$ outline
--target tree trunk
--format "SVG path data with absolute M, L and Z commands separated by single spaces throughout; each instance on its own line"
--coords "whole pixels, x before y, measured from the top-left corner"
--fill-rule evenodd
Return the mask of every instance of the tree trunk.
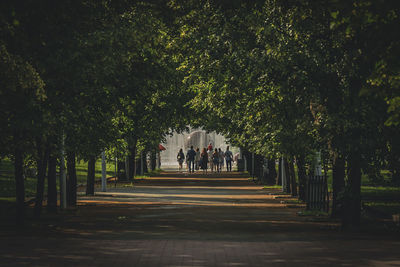
M 155 152 L 152 150 L 150 154 L 151 155 L 150 159 L 151 171 L 154 171 L 156 167 L 156 161 Z
M 400 186 L 400 156 L 399 154 L 400 148 L 399 144 L 396 148 L 396 144 L 390 144 L 393 145 L 391 153 L 389 153 L 389 158 L 388 156 L 389 163 L 389 167 L 392 174 L 391 181 L 392 179 L 392 184 L 396 186 Z
M 25 216 L 25 188 L 24 184 L 23 167 L 23 154 L 21 150 L 18 146 L 18 144 L 16 144 L 16 146 L 14 154 L 14 170 L 16 185 L 16 221 L 17 225 L 22 225 L 24 224 Z M 19 138 L 17 137 L 15 136 L 15 138 Z
M 357 226 L 360 224 L 361 212 L 361 159 L 359 154 L 358 153 L 354 153 L 350 158 L 350 162 L 349 183 L 350 187 L 353 198 L 352 199 L 352 206 L 351 204 L 352 212 L 352 225 Z
M 267 184 L 272 185 L 277 183 L 277 176 L 275 158 L 272 158 L 268 159 L 268 169 Z
M 246 169 L 243 171 L 247 171 L 251 176 L 252 169 L 252 165 L 251 162 L 252 160 L 251 153 L 246 150 L 244 150 L 243 149 L 242 154 L 246 159 Z
M 129 156 L 128 157 L 129 165 L 128 176 L 128 180 L 132 180 L 133 179 L 135 175 L 134 170 L 135 172 L 135 164 L 134 151 L 133 153 L 132 148 L 130 148 Z
M 52 154 L 50 154 L 48 164 L 48 180 L 47 207 L 47 211 L 51 213 L 56 213 L 57 211 L 57 194 L 56 177 L 56 173 L 57 157 Z
M 36 143 L 37 145 L 37 170 L 38 168 L 37 177 L 36 199 L 35 201 L 34 216 L 37 218 L 39 218 L 41 214 L 43 202 L 44 194 L 45 174 L 46 174 L 48 158 L 49 150 L 48 148 L 44 148 L 44 144 L 40 138 L 39 137 Z
M 255 177 L 258 177 L 258 181 L 265 184 L 264 178 L 263 175 L 263 169 L 264 157 L 260 155 L 256 154 L 254 154 L 254 167 Z
M 306 201 L 306 188 L 307 180 L 306 175 L 305 160 L 305 156 L 303 155 L 299 155 L 296 159 L 296 161 L 298 169 L 299 187 L 299 199 L 303 201 Z
M 93 196 L 94 194 L 95 174 L 95 168 L 96 158 L 93 156 L 92 155 L 89 159 L 88 164 L 87 182 L 86 195 L 88 195 Z
M 135 178 L 137 166 L 136 161 L 136 151 L 137 141 L 136 138 L 132 144 L 130 151 L 130 163 L 129 175 L 129 179 L 133 179 Z
M 349 194 L 347 194 L 344 208 L 345 210 L 343 218 L 343 228 L 351 228 L 356 227 L 360 225 L 361 211 L 361 172 L 360 155 L 355 152 L 350 154 L 348 163 L 349 165 L 348 173 L 349 183 Z
M 134 175 L 137 176 L 135 175 L 140 175 L 141 171 L 141 158 L 140 158 L 136 160 L 135 161 L 135 168 Z
M 283 159 L 279 158 L 278 171 L 278 175 L 276 183 L 278 185 L 282 185 L 282 160 Z
M 76 206 L 77 200 L 77 184 L 76 165 L 76 161 L 75 152 L 73 151 L 68 151 L 67 154 L 67 175 L 68 179 L 67 186 L 67 202 L 68 206 Z
M 292 196 L 296 196 L 298 195 L 297 190 L 297 184 L 295 171 L 294 166 L 294 162 L 292 158 L 289 163 L 289 168 L 291 184 L 291 192 Z
M 340 204 L 338 200 L 338 194 L 342 191 L 344 190 L 345 184 L 345 162 L 343 158 L 339 153 L 335 152 L 334 154 L 333 163 L 332 173 L 333 177 L 332 178 L 332 191 L 333 189 L 332 196 L 332 211 L 331 215 L 334 219 L 335 218 L 339 217 L 341 213 Z
M 118 180 L 121 181 L 126 181 L 128 176 L 127 175 L 125 168 L 125 161 L 118 160 L 117 163 L 117 172 Z
M 144 151 L 142 155 L 143 157 L 143 174 L 146 173 L 150 172 L 148 170 L 147 157 L 145 152 Z
M 124 165 L 126 179 L 129 180 L 130 167 L 131 163 L 130 165 L 130 158 L 128 154 L 125 158 L 125 167 Z
M 291 181 L 290 176 L 289 165 L 288 160 L 284 160 L 285 175 L 286 185 L 285 192 L 287 193 L 291 193 Z

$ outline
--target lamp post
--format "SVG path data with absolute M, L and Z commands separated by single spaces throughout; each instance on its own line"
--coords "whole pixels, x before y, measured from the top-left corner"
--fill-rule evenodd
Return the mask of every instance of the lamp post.
M 129 162 L 129 156 L 126 156 L 125 159 L 125 176 L 126 180 L 129 180 L 130 179 L 129 174 L 130 170 L 129 167 L 130 169 Z

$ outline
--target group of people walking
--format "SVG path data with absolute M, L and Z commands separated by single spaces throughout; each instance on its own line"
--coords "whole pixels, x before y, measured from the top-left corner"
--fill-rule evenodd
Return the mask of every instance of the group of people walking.
M 225 152 L 222 151 L 220 147 L 219 149 L 215 148 L 214 151 L 211 142 L 207 148 L 203 148 L 201 152 L 198 147 L 195 151 L 192 145 L 185 155 L 181 148 L 178 153 L 177 158 L 179 165 L 179 171 L 182 171 L 184 161 L 186 161 L 187 166 L 189 173 L 193 173 L 196 170 L 202 169 L 204 173 L 207 173 L 208 168 L 210 168 L 211 172 L 221 172 L 224 166 L 224 160 L 226 163 L 226 171 L 232 171 L 232 167 L 233 155 L 228 146 Z

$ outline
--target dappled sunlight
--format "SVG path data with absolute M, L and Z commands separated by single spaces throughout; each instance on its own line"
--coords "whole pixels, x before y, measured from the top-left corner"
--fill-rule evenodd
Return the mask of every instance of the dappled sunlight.
M 192 198 L 201 198 L 208 199 L 206 198 L 215 199 L 246 199 L 250 200 L 255 199 L 275 199 L 275 196 L 271 195 L 267 195 L 243 194 L 238 195 L 230 194 L 207 194 L 207 191 L 203 194 L 191 194 L 187 193 L 179 194 L 169 193 L 159 194 L 153 193 L 155 194 L 149 193 L 125 193 L 113 192 L 107 193 L 101 192 L 97 193 L 96 192 L 96 196 L 109 196 L 116 197 L 120 196 L 133 197 L 145 197 L 152 198 L 169 197 Z
M 183 182 L 188 181 L 199 181 L 220 182 L 224 182 L 235 181 L 248 182 L 249 178 L 243 178 L 239 177 L 235 178 L 236 177 L 227 178 L 222 175 L 224 174 L 219 174 L 222 176 L 218 177 L 206 177 L 208 176 L 202 177 L 193 176 L 181 177 L 149 177 L 142 180 L 147 181 L 149 181 L 153 182 L 160 181 L 169 181 L 167 182 L 179 181 Z
M 145 186 L 147 185 L 138 184 L 140 185 L 134 186 L 135 191 L 137 189 L 191 189 L 189 190 L 196 189 L 201 189 L 209 192 L 223 190 L 253 190 L 251 191 L 258 190 L 262 190 L 263 186 L 256 185 L 248 186 L 228 186 L 224 185 L 218 186 L 187 186 L 183 185 L 175 186 L 169 186 L 149 185 Z M 111 190 L 113 190 L 112 187 Z
M 78 205 L 125 205 L 152 206 L 154 205 L 166 207 L 170 206 L 183 207 L 232 207 L 255 208 L 279 208 L 292 207 L 303 208 L 305 205 L 289 202 L 296 200 L 290 196 L 278 194 L 280 190 L 264 190 L 262 186 L 253 185 L 246 179 L 237 179 L 237 181 L 246 181 L 246 184 L 237 184 L 236 180 L 227 179 L 220 188 L 206 184 L 204 186 L 197 183 L 194 185 L 187 185 L 183 178 L 163 178 L 166 182 L 178 180 L 181 184 L 175 186 L 169 185 L 164 186 L 148 184 L 159 179 L 149 179 L 144 186 L 141 182 L 135 183 L 134 187 L 120 188 L 110 188 L 110 192 L 96 192 L 94 197 L 79 196 Z M 202 181 L 224 181 L 224 178 L 196 178 Z
M 286 204 L 274 203 L 236 203 L 234 202 L 230 203 L 226 203 L 207 201 L 202 201 L 194 202 L 196 201 L 181 202 L 177 202 L 171 201 L 166 204 L 171 205 L 180 205 L 199 206 L 203 206 L 226 207 L 230 206 L 247 207 L 260 207 L 279 208 L 283 208 L 287 206 Z M 80 205 L 90 204 L 101 205 L 162 205 L 167 203 L 161 202 L 153 201 L 151 202 L 147 201 L 131 201 L 127 202 L 119 201 L 97 200 L 79 200 L 78 203 Z
M 127 202 L 122 201 L 100 200 L 79 200 L 78 203 L 80 205 L 94 204 L 95 205 L 165 205 L 163 204 L 170 205 L 178 205 L 201 206 L 225 207 L 231 206 L 244 207 L 257 207 L 282 208 L 287 207 L 287 204 L 273 203 L 236 203 L 234 202 L 230 203 L 226 203 L 207 201 L 181 201 L 179 202 L 175 201 L 171 201 L 167 203 L 166 202 L 148 201 L 125 201 Z

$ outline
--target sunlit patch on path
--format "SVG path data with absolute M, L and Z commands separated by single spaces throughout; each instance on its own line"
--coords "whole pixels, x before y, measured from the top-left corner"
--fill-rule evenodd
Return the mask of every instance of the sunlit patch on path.
M 235 178 L 213 177 L 152 177 L 137 181 L 132 186 L 119 188 L 111 188 L 106 192 L 97 192 L 94 197 L 89 197 L 81 196 L 78 203 L 81 205 L 88 204 L 115 205 L 119 204 L 146 205 L 165 205 L 188 206 L 203 206 L 226 207 L 230 206 L 243 207 L 258 207 L 281 208 L 288 207 L 288 203 L 283 200 L 291 200 L 290 196 L 284 195 L 278 195 L 280 189 L 272 189 L 266 190 L 262 186 L 256 185 L 247 178 L 239 177 Z M 160 181 L 170 185 L 159 186 Z M 296 206 L 299 208 L 305 206 L 300 204 Z M 293 208 L 293 203 L 289 205 Z

